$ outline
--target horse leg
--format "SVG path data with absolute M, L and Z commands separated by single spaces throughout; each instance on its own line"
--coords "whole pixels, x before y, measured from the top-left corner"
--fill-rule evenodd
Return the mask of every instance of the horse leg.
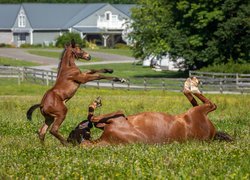
M 89 106 L 88 111 L 88 118 L 87 116 L 88 121 L 91 121 L 91 119 L 94 115 L 94 112 L 97 107 L 101 107 L 102 105 L 101 98 L 100 97 L 96 98 Z
M 87 77 L 87 83 L 88 81 L 99 80 L 103 79 L 110 80 L 111 80 L 115 82 L 123 82 L 121 83 L 126 82 L 126 80 L 122 78 L 114 77 L 105 76 L 97 73 L 93 74 L 92 74 L 88 76 Z
M 122 83 L 126 82 L 126 80 L 122 78 L 114 77 L 106 76 L 96 73 L 90 74 L 86 73 L 82 73 L 80 74 L 76 77 L 74 77 L 74 80 L 78 82 L 83 83 L 83 84 L 91 81 L 104 79 L 111 80 L 115 82 L 122 82 Z
M 111 73 L 109 74 L 113 73 L 113 69 L 102 69 L 98 70 L 92 69 L 84 73 L 90 74 L 99 73 Z
M 58 102 L 57 107 L 57 112 L 59 113 L 55 114 L 54 121 L 50 130 L 50 133 L 58 139 L 63 145 L 67 145 L 68 144 L 67 142 L 59 132 L 59 129 L 65 118 L 67 113 L 67 108 L 62 101 L 60 105 L 60 102 Z
M 54 122 L 50 130 L 50 133 L 54 136 L 59 140 L 60 140 L 60 141 L 63 145 L 67 145 L 68 144 L 67 142 L 59 132 L 59 129 L 61 125 L 65 118 L 65 115 L 57 115 L 54 120 Z
M 53 117 L 45 117 L 45 122 L 39 130 L 38 132 L 38 136 L 42 144 L 44 144 L 45 135 L 46 135 L 48 129 L 53 122 Z
M 190 102 L 191 102 L 193 106 L 196 105 L 196 106 L 198 105 L 197 102 L 192 95 L 192 94 L 202 101 L 205 106 L 204 111 L 205 109 L 206 114 L 210 112 L 215 110 L 218 107 L 203 95 L 201 93 L 198 87 L 199 81 L 196 77 L 191 77 L 193 78 L 188 78 L 184 85 L 184 93 L 188 98 Z
M 98 123 L 106 123 L 109 119 L 114 118 L 121 117 L 121 116 L 125 117 L 124 113 L 122 111 L 119 111 L 115 112 L 107 114 L 97 116 L 93 116 L 91 119 L 91 122 Z
M 198 106 L 198 104 L 194 97 L 193 96 L 190 91 L 188 91 L 184 90 L 183 92 L 184 94 L 192 105 L 193 107 Z
M 198 93 L 192 93 L 203 102 L 206 108 L 205 109 L 206 114 L 213 111 L 217 109 L 217 106 L 213 103 L 207 98 L 203 95 Z

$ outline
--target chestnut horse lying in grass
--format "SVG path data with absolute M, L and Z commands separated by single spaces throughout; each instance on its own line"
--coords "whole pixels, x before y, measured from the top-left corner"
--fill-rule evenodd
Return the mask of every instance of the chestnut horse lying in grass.
M 226 133 L 216 131 L 216 130 L 213 124 L 208 118 L 207 114 L 217 109 L 216 105 L 199 92 L 198 85 L 198 80 L 195 78 L 188 78 L 185 84 L 183 92 L 194 107 L 193 107 L 183 114 L 175 115 L 170 115 L 165 113 L 153 112 L 143 112 L 138 114 L 126 116 L 120 111 L 108 114 L 97 116 L 93 116 L 93 111 L 98 105 L 95 100 L 90 107 L 90 112 L 88 118 L 96 127 L 104 129 L 100 138 L 94 141 L 90 141 L 90 135 L 87 139 L 82 135 L 81 145 L 85 146 L 92 145 L 129 144 L 127 143 L 146 143 L 150 144 L 161 143 L 169 143 L 175 141 L 181 142 L 194 139 L 195 140 L 211 140 L 215 139 L 228 141 L 232 141 L 232 138 Z M 85 120 L 85 130 L 83 125 L 82 132 L 88 131 L 87 135 L 90 133 L 90 129 L 86 129 L 90 123 Z M 201 100 L 203 104 L 199 106 L 194 96 Z
M 45 119 L 45 123 L 43 125 L 39 130 L 39 138 L 43 144 L 45 137 L 45 135 L 49 127 L 51 126 L 50 133 L 60 140 L 60 141 L 64 146 L 68 143 L 63 137 L 58 131 L 66 116 L 67 112 L 66 102 L 73 97 L 80 85 L 94 80 L 106 79 L 116 81 L 123 82 L 126 80 L 115 77 L 110 77 L 104 76 L 98 73 L 111 73 L 114 71 L 111 69 L 91 70 L 87 72 L 81 72 L 79 68 L 75 65 L 75 58 L 79 58 L 87 60 L 91 59 L 90 55 L 79 47 L 75 45 L 73 40 L 70 45 L 65 48 L 61 61 L 59 65 L 57 77 L 56 81 L 53 87 L 46 92 L 42 99 L 40 104 L 36 104 L 30 107 L 26 114 L 28 119 L 31 120 L 32 114 L 35 109 L 39 107 L 41 112 Z

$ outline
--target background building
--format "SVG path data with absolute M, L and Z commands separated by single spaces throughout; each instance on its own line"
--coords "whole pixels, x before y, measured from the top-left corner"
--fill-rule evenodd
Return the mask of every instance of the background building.
M 41 44 L 45 45 L 54 44 L 57 37 L 61 35 L 65 32 L 75 32 L 80 33 L 81 37 L 89 41 L 95 41 L 96 44 L 106 46 L 113 46 L 114 44 L 124 42 L 122 38 L 122 33 L 125 29 L 126 25 L 125 24 L 130 22 L 130 10 L 135 5 L 111 4 L 106 3 L 88 4 L 50 4 L 28 3 L 24 3 L 20 4 L 0 4 L 0 43 L 12 44 L 18 47 L 22 44 Z

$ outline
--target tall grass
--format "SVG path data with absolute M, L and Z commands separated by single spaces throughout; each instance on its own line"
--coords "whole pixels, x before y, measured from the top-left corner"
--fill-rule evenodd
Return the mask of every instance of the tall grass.
M 89 148 L 71 147 L 64 147 L 53 137 L 48 133 L 46 137 L 45 147 L 41 145 L 37 137 L 36 132 L 42 123 L 42 117 L 38 111 L 34 111 L 32 123 L 27 121 L 25 115 L 26 111 L 31 105 L 40 101 L 46 88 L 42 86 L 26 84 L 20 86 L 13 85 L 14 92 L 11 92 L 6 83 L 4 85 L 0 83 L 1 93 L 0 110 L 0 178 L 3 179 L 44 179 L 123 179 L 240 179 L 249 179 L 250 155 L 249 149 L 250 147 L 250 117 L 249 106 L 250 100 L 249 95 L 205 95 L 218 105 L 218 109 L 214 112 L 210 113 L 209 117 L 218 129 L 225 131 L 235 137 L 235 141 L 231 143 L 219 142 L 199 142 L 193 141 L 184 143 L 160 144 L 153 145 L 137 144 L 122 146 L 98 147 Z M 166 112 L 174 114 L 185 112 L 191 105 L 181 93 L 174 93 L 158 91 L 135 91 L 82 88 L 77 93 L 67 104 L 69 109 L 67 117 L 60 130 L 62 134 L 66 137 L 71 130 L 82 120 L 86 118 L 88 105 L 96 96 L 101 96 L 103 100 L 103 107 L 95 112 L 97 114 L 107 113 L 121 109 L 127 114 L 132 114 L 144 111 L 155 111 Z M 92 129 L 93 138 L 99 137 L 102 130 Z M 29 93 L 25 92 L 29 89 Z

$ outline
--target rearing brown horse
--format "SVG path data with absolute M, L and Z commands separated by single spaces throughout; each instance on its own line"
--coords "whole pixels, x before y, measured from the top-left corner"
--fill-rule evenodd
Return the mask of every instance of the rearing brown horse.
M 79 58 L 87 60 L 91 60 L 91 56 L 79 47 L 75 45 L 74 40 L 65 49 L 59 65 L 57 78 L 55 83 L 53 87 L 46 92 L 42 99 L 40 104 L 36 104 L 30 107 L 26 114 L 28 119 L 31 120 L 32 114 L 35 109 L 39 107 L 41 112 L 45 119 L 45 123 L 43 125 L 39 130 L 39 138 L 43 144 L 45 136 L 48 129 L 51 125 L 50 133 L 60 140 L 60 141 L 64 146 L 68 143 L 58 131 L 66 116 L 67 112 L 66 102 L 73 97 L 80 85 L 90 81 L 96 80 L 105 79 L 122 82 L 126 80 L 115 77 L 110 77 L 104 76 L 98 73 L 111 73 L 114 71 L 111 69 L 91 70 L 87 72 L 81 72 L 79 68 L 75 65 L 75 58 Z
M 90 141 L 86 139 L 81 143 L 82 146 L 97 145 L 123 144 L 134 143 L 147 143 L 151 144 L 158 143 L 167 143 L 175 141 L 183 142 L 184 141 L 193 139 L 200 140 L 210 140 L 215 139 L 229 141 L 233 139 L 227 134 L 222 132 L 218 132 L 213 124 L 209 119 L 207 115 L 212 111 L 216 110 L 217 106 L 199 92 L 198 86 L 198 82 L 197 78 L 189 78 L 186 82 L 184 88 L 184 93 L 194 107 L 193 107 L 183 114 L 175 115 L 170 115 L 165 113 L 153 112 L 143 112 L 138 114 L 126 116 L 120 111 L 108 114 L 97 116 L 90 116 L 92 121 L 96 127 L 103 129 L 103 132 L 100 138 L 94 141 Z M 199 105 L 193 96 L 194 95 L 204 103 Z

